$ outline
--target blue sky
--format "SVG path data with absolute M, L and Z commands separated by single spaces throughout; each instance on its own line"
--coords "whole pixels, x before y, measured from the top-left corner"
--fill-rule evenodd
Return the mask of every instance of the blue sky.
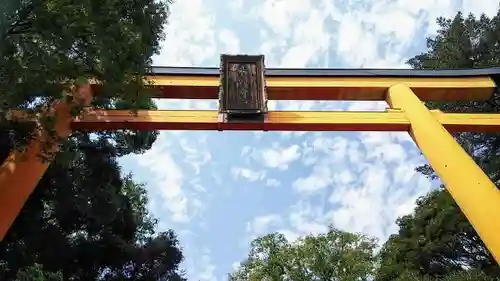
M 125 171 L 134 173 L 136 180 L 146 184 L 150 198 L 150 211 L 159 218 L 158 230 L 173 228 L 179 235 L 186 259 L 182 266 L 187 269 L 189 280 L 226 280 L 226 274 L 245 258 L 252 238 L 274 231 L 280 231 L 292 240 L 301 235 L 324 232 L 329 224 L 340 229 L 375 236 L 383 243 L 391 233 L 396 232 L 395 219 L 412 211 L 415 199 L 439 183 L 429 181 L 413 169 L 426 162 L 406 133 L 386 133 L 364 132 L 359 133 L 247 132 L 163 131 L 151 150 L 141 155 L 132 155 L 120 159 Z M 179 0 L 171 6 L 171 16 L 161 54 L 154 58 L 154 65 L 177 66 L 218 66 L 220 53 L 265 54 L 267 67 L 406 68 L 405 59 L 425 50 L 425 37 L 434 35 L 436 28 L 435 19 L 439 16 L 452 16 L 458 11 L 493 14 L 497 11 L 497 0 L 243 0 Z M 382 102 L 287 102 L 270 102 L 271 109 L 299 110 L 384 110 L 386 104 Z M 160 109 L 217 109 L 216 101 L 169 100 L 158 102 Z

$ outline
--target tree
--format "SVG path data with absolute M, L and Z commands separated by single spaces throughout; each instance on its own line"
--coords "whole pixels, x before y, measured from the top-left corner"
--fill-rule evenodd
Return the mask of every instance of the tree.
M 375 258 L 373 253 L 377 243 L 373 238 L 341 231 L 331 228 L 327 233 L 314 236 L 310 235 L 300 238 L 293 243 L 288 241 L 282 234 L 274 233 L 255 239 L 251 244 L 251 249 L 248 257 L 237 270 L 229 275 L 229 280 L 233 281 L 274 280 L 272 281 L 285 280 L 309 281 L 316 280 L 337 280 L 341 281 L 356 280 L 368 280 L 373 272 Z
M 122 175 L 117 162 L 117 157 L 130 153 L 139 153 L 149 149 L 158 133 L 121 130 L 110 132 L 75 132 L 64 145 L 22 210 L 4 239 L 0 243 L 0 280 L 52 280 L 61 274 L 63 280 L 184 280 L 178 266 L 183 257 L 176 235 L 172 230 L 155 234 L 156 220 L 148 214 L 146 207 L 147 199 L 144 187 L 134 182 L 130 175 Z M 35 114 L 51 105 L 54 100 L 63 98 L 73 84 L 82 80 L 95 79 L 93 106 L 101 108 L 136 109 L 154 108 L 147 82 L 143 78 L 151 63 L 151 56 L 159 51 L 159 43 L 163 36 L 162 30 L 167 18 L 169 1 L 141 0 L 23 0 L 19 1 L 0 1 L 0 98 L 3 102 L 0 106 L 0 161 L 4 160 L 10 151 L 22 147 L 30 137 L 33 127 L 6 119 L 9 109 L 22 109 Z M 73 114 L 80 114 L 83 108 L 74 108 Z
M 16 276 L 16 281 L 62 281 L 62 274 L 59 272 L 56 273 L 44 271 L 43 266 L 39 264 L 35 264 L 32 266 L 30 266 L 25 269 L 19 270 Z M 0 263 L 0 272 L 6 269 L 4 268 L 5 264 Z
M 442 187 L 417 201 L 417 206 L 413 214 L 399 219 L 397 223 L 400 228 L 399 233 L 391 237 L 385 244 L 381 253 L 381 265 L 376 280 L 402 280 L 408 270 L 420 278 L 427 276 L 438 278 L 450 278 L 451 274 L 464 275 L 467 281 L 468 268 L 476 268 L 489 278 L 499 278 L 500 274 L 497 264 L 469 222 L 446 190 Z M 483 15 L 479 19 L 472 15 L 465 18 L 461 12 L 451 19 L 440 18 L 436 21 L 440 24 L 436 37 L 427 39 L 427 51 L 410 59 L 408 63 L 415 69 L 461 68 L 492 67 L 500 65 L 500 13 L 491 19 Z M 458 133 L 454 135 L 457 140 L 498 186 L 500 178 L 500 138 L 498 134 Z M 427 102 L 427 106 L 432 109 L 439 109 L 446 112 L 492 112 L 496 113 L 500 112 L 499 93 L 495 92 L 489 101 Z M 429 164 L 416 169 L 431 178 L 436 180 L 437 176 Z
M 460 12 L 452 19 L 439 18 L 437 21 L 439 25 L 438 34 L 435 38 L 427 38 L 427 51 L 408 60 L 409 65 L 417 69 L 462 68 L 495 67 L 500 65 L 500 12 L 491 19 L 483 15 L 478 19 L 472 14 L 465 18 Z M 485 171 L 495 183 L 499 184 L 500 178 L 500 139 L 498 134 L 474 133 L 458 133 L 454 135 L 458 142 L 472 155 L 474 159 Z M 446 112 L 486 112 L 495 113 L 500 112 L 500 95 L 497 90 L 489 101 L 426 102 L 427 106 L 432 109 L 439 109 Z M 417 170 L 432 178 L 437 177 L 430 166 L 426 165 Z
M 418 199 L 414 213 L 398 219 L 397 223 L 400 228 L 398 234 L 392 235 L 384 245 L 380 253 L 381 260 L 376 280 L 383 281 L 395 280 L 408 270 L 412 271 L 421 276 L 440 277 L 446 276 L 453 272 L 462 271 L 466 268 L 475 268 L 491 276 L 500 277 L 500 271 L 498 265 L 450 195 L 443 188 L 431 192 L 425 196 Z
M 0 260 L 6 263 L 7 268 L 0 272 L 1 280 L 14 280 L 18 271 L 38 263 L 48 272 L 61 272 L 65 280 L 97 280 L 98 276 L 106 280 L 175 280 L 181 280 L 182 274 L 177 268 L 183 257 L 175 233 L 170 230 L 162 233 L 154 234 L 156 220 L 148 214 L 146 191 L 142 185 L 134 183 L 130 175 L 122 176 L 117 161 L 118 149 L 106 141 L 92 138 L 84 134 L 74 136 L 70 143 L 65 146 L 66 153 L 58 155 L 26 203 L 4 240 L 0 242 Z M 5 159 L 13 143 L 8 137 L 8 131 L 1 134 L 0 159 Z
M 488 276 L 482 272 L 477 270 L 470 270 L 468 271 L 461 271 L 453 272 L 446 276 L 442 278 L 433 278 L 426 276 L 422 276 L 416 272 L 406 271 L 393 281 L 498 281 L 498 279 Z
M 143 79 L 150 66 L 152 55 L 159 52 L 159 43 L 163 36 L 163 26 L 167 21 L 169 1 L 141 0 L 86 0 L 77 2 L 69 0 L 23 0 L 21 1 L 2 1 L 3 8 L 0 29 L 0 109 L 0 122 L 5 123 L 7 114 L 10 109 L 26 109 L 30 112 L 39 112 L 56 99 L 61 99 L 73 81 L 78 81 L 83 78 L 92 78 L 99 82 L 94 88 L 96 95 L 93 106 L 104 108 L 118 108 L 147 109 L 153 106 L 148 88 L 148 82 Z M 148 148 L 156 137 L 156 132 L 140 132 L 124 130 L 99 134 L 103 138 L 111 138 L 119 144 L 122 153 L 129 153 L 133 146 L 138 152 Z M 22 147 L 30 137 L 31 128 L 21 130 L 17 128 L 15 147 Z M 143 145 L 129 146 L 128 142 L 137 142 Z M 81 108 L 75 108 L 74 115 L 81 113 Z

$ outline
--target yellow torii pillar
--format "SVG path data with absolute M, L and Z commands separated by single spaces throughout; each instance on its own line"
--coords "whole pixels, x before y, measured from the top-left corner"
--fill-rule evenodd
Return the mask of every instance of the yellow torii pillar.
M 438 121 L 407 85 L 400 84 L 390 87 L 387 94 L 387 101 L 392 108 L 402 110 L 411 123 L 409 133 L 430 164 L 436 172 L 462 211 L 478 233 L 480 237 L 497 261 L 500 261 L 500 192 L 491 180 Z

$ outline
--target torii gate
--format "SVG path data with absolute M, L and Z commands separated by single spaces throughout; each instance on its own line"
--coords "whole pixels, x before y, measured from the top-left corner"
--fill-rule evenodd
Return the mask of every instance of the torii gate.
M 500 192 L 495 185 L 454 139 L 449 132 L 500 132 L 500 114 L 459 114 L 428 110 L 422 101 L 488 100 L 496 89 L 495 80 L 500 81 L 500 68 L 452 70 L 330 69 L 264 69 L 264 56 L 235 56 L 221 55 L 221 69 L 215 68 L 155 67 L 147 77 L 157 90 L 155 98 L 206 99 L 219 99 L 219 110 L 140 110 L 136 115 L 127 110 L 101 110 L 71 120 L 68 107 L 60 104 L 55 109 L 58 115 L 56 130 L 60 136 L 68 136 L 72 130 L 99 130 L 122 129 L 155 130 L 244 130 L 281 131 L 407 131 L 421 150 L 467 218 L 498 262 L 500 262 Z M 40 142 L 33 140 L 25 153 L 12 153 L 0 168 L 0 241 L 6 233 L 49 165 L 36 156 L 41 150 Z M 272 100 L 344 100 L 387 101 L 390 107 L 384 112 L 280 111 L 267 111 L 267 99 Z M 90 86 L 79 88 L 82 103 L 88 105 L 90 101 Z M 100 86 L 96 82 L 92 88 Z

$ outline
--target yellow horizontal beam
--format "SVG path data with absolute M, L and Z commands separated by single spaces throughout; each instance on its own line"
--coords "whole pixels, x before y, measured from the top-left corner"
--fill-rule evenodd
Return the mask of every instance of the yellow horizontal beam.
M 423 78 L 377 77 L 267 77 L 266 81 L 268 98 L 272 100 L 385 100 L 387 89 L 396 84 L 404 84 L 411 88 L 421 101 L 438 100 L 485 100 L 490 98 L 496 86 L 493 80 L 489 77 L 473 77 L 441 78 L 437 77 Z M 218 98 L 219 77 L 213 76 L 173 75 L 167 76 L 145 76 L 159 90 L 155 97 L 162 98 L 197 99 L 214 99 Z
M 500 114 L 482 113 L 471 114 L 469 113 L 444 113 L 438 110 L 431 110 L 432 115 L 439 120 L 439 121 L 448 131 L 453 132 L 500 132 Z
M 97 111 L 77 120 L 73 124 L 74 129 L 97 130 L 116 129 L 123 128 L 145 130 L 257 130 L 290 131 L 404 131 L 408 129 L 409 124 L 402 113 L 364 112 L 345 112 L 281 111 L 270 112 L 263 122 L 250 122 L 238 121 L 224 122 L 217 111 L 203 110 L 176 110 L 138 111 L 136 116 L 126 110 L 109 110 L 107 111 Z
M 138 111 L 136 115 L 127 110 L 103 110 L 91 112 L 86 116 L 74 121 L 72 126 L 76 129 L 95 130 L 128 129 L 151 130 L 254 130 L 299 131 L 408 131 L 410 124 L 402 112 L 395 110 L 391 110 L 387 112 L 339 112 L 317 111 L 273 111 L 269 113 L 264 121 L 251 123 L 233 121 L 229 123 L 223 122 L 217 111 L 203 110 L 156 110 L 150 111 L 144 110 Z M 431 112 L 445 128 L 452 132 L 500 132 L 500 114 L 464 114 L 444 113 L 437 111 Z
M 96 110 L 81 118 L 73 120 L 73 128 L 91 130 L 128 129 L 151 130 L 252 130 L 321 131 L 407 131 L 410 124 L 402 112 L 392 109 L 387 112 L 295 111 L 273 111 L 269 112 L 264 122 L 256 123 L 235 122 L 224 123 L 216 110 L 141 110 L 134 114 L 127 110 Z M 438 110 L 431 110 L 432 115 L 450 132 L 500 132 L 500 114 L 488 114 L 444 113 Z M 25 118 L 22 111 L 13 111 L 15 118 Z

